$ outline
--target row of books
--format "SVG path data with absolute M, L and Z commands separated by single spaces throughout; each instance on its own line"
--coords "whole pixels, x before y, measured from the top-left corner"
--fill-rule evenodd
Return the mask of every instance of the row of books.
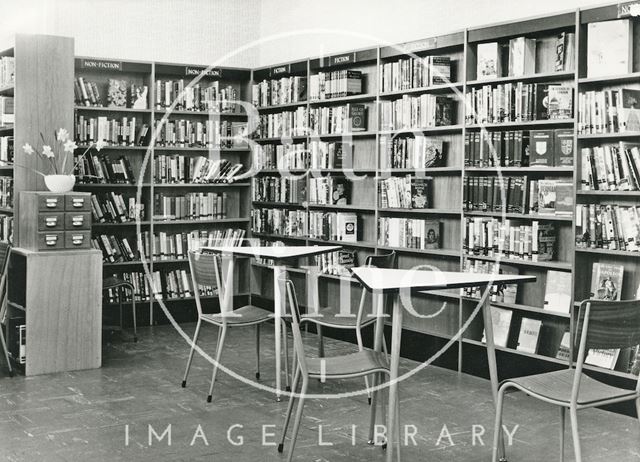
M 463 267 L 463 272 L 478 274 L 506 274 L 519 275 L 519 268 L 499 263 L 476 260 L 465 259 Z M 489 298 L 491 302 L 516 304 L 518 284 L 497 284 L 490 287 L 490 291 Z M 484 287 L 467 287 L 460 290 L 462 296 L 472 298 L 481 298 L 484 292 Z
M 353 250 L 342 249 L 338 251 L 322 254 L 315 257 L 315 262 L 318 267 L 318 271 L 322 274 L 326 274 L 338 276 L 350 276 L 351 274 L 350 269 L 358 265 L 357 251 Z
M 640 207 L 634 206 L 625 206 L 614 204 L 578 204 L 575 211 L 576 233 L 576 248 L 599 248 L 635 252 L 640 251 Z
M 564 85 L 540 83 L 528 84 L 521 82 L 494 85 L 496 86 L 486 85 L 480 88 L 473 88 L 465 94 L 465 99 L 467 110 L 465 118 L 466 124 L 502 123 L 513 122 L 523 122 L 552 119 L 557 120 L 573 118 L 573 87 Z
M 8 165 L 13 163 L 14 157 L 14 136 L 2 136 L 0 139 L 0 166 Z
M 116 276 L 126 280 L 134 286 L 133 297 L 137 303 L 154 299 L 168 300 L 189 298 L 194 296 L 194 291 L 193 282 L 189 271 L 184 269 L 172 270 L 154 271 L 151 276 L 151 284 L 146 273 L 141 271 L 135 271 L 122 273 Z M 114 291 L 105 292 L 105 298 L 108 303 L 118 303 L 118 294 Z M 201 296 L 210 296 L 216 294 L 214 288 L 210 287 L 200 287 L 199 290 Z M 123 301 L 131 301 L 131 295 L 128 293 L 123 294 Z
M 496 218 L 473 217 L 465 219 L 463 245 L 463 250 L 466 255 L 497 257 L 519 260 L 524 260 L 537 262 L 554 260 L 556 253 L 557 230 L 552 223 L 542 223 L 534 219 L 530 225 L 523 225 L 508 219 L 500 220 Z
M 378 244 L 383 246 L 424 250 L 427 249 L 437 249 L 441 247 L 441 236 L 442 222 L 435 220 L 416 219 L 388 217 L 382 217 L 378 219 Z
M 640 189 L 640 145 L 622 142 L 617 145 L 610 144 L 599 146 L 581 148 L 581 176 L 580 181 L 582 190 L 623 191 L 636 191 Z
M 139 241 L 135 237 L 131 238 L 124 236 L 118 236 L 111 234 L 94 234 L 91 239 L 91 247 L 102 252 L 103 262 L 108 263 L 116 263 L 136 261 L 140 261 L 143 254 L 138 248 Z M 149 255 L 145 251 L 144 255 Z
M 300 107 L 293 111 L 285 111 L 277 113 L 261 114 L 259 118 L 259 122 L 258 126 L 254 132 L 254 136 L 258 138 L 275 138 L 291 136 L 307 136 L 308 116 L 306 107 Z
M 256 108 L 302 102 L 306 100 L 306 78 L 301 76 L 290 76 L 278 79 L 264 80 L 258 83 L 252 85 L 252 103 Z
M 209 220 L 222 218 L 226 218 L 227 193 L 188 193 L 182 196 L 169 196 L 159 193 L 154 194 L 154 205 L 153 216 L 154 220 L 166 221 L 177 220 Z
M 402 58 L 397 61 L 384 63 L 380 68 L 380 78 L 381 92 L 385 93 L 405 90 L 423 88 L 431 86 L 450 83 L 451 75 L 451 58 L 448 56 L 428 56 L 423 58 L 417 57 Z
M 513 311 L 495 306 L 490 306 L 494 339 L 495 345 L 503 348 L 512 347 L 525 353 L 534 354 L 538 353 L 541 332 L 543 327 L 543 321 L 525 317 L 520 318 L 520 326 L 517 338 L 511 340 L 510 332 L 512 321 Z M 486 344 L 486 333 L 483 332 L 482 342 Z M 510 343 L 515 340 L 515 344 Z
M 301 210 L 292 210 L 268 208 L 252 208 L 251 213 L 252 231 L 258 233 L 270 234 L 288 237 L 307 237 L 308 233 L 308 212 Z
M 154 164 L 154 182 L 161 184 L 191 184 L 214 183 L 233 183 L 244 169 L 244 165 L 240 163 L 233 163 L 226 159 L 218 159 L 214 160 L 204 156 L 157 155 Z
M 638 102 L 640 98 L 640 90 L 635 88 L 615 88 L 611 89 L 597 90 L 581 92 L 578 99 L 578 120 L 577 129 L 579 134 L 596 134 L 617 133 L 636 132 L 640 131 L 640 106 Z
M 295 204 L 303 202 L 306 198 L 306 183 L 305 179 L 299 179 L 287 177 L 273 177 L 269 176 L 265 177 L 252 177 L 252 201 L 277 202 Z
M 310 204 L 335 205 L 347 205 L 351 203 L 351 182 L 343 177 L 327 176 L 316 178 L 309 178 L 309 184 L 308 199 Z
M 310 109 L 309 118 L 309 127 L 310 133 L 323 135 L 330 134 L 343 134 L 363 131 L 367 131 L 367 109 L 364 104 L 356 103 L 350 103 L 345 105 L 326 107 L 315 107 Z
M 12 208 L 14 202 L 13 177 L 7 176 L 0 176 L 0 207 L 5 208 Z
M 184 79 L 178 79 L 176 80 L 156 80 L 155 104 L 157 109 L 161 109 L 170 108 L 175 101 L 174 110 L 198 111 L 234 112 L 236 106 L 235 102 L 238 100 L 238 90 L 232 85 L 223 86 L 219 81 L 191 84 L 188 82 L 186 86 Z
M 13 125 L 15 122 L 14 99 L 13 97 L 4 96 L 0 96 L 0 127 L 4 126 Z
M 123 117 L 119 120 L 115 119 L 110 119 L 105 116 L 93 117 L 89 117 L 76 113 L 75 118 L 75 141 L 79 144 L 87 144 L 92 142 L 103 141 L 108 145 L 123 146 L 143 146 L 148 142 L 149 130 L 149 125 L 142 122 L 139 118 L 133 117 Z
M 390 208 L 425 209 L 433 207 L 433 177 L 418 178 L 407 175 L 403 177 L 392 177 L 382 180 L 378 184 L 379 203 L 381 209 Z
M 441 140 L 421 135 L 413 137 L 381 137 L 381 146 L 380 169 L 385 170 L 398 168 L 405 169 L 418 169 L 442 167 L 446 165 L 445 143 Z
M 311 169 L 340 169 L 345 167 L 352 166 L 353 152 L 353 145 L 340 142 L 327 142 L 314 140 L 309 143 L 310 165 Z
M 127 195 L 111 191 L 103 194 L 91 194 L 91 208 L 93 221 L 96 223 L 122 223 L 145 219 L 146 211 L 143 203 L 137 201 L 135 194 Z
M 5 242 L 13 242 L 13 216 L 7 215 L 0 215 L 0 241 Z
M 154 132 L 156 133 L 155 144 L 159 146 L 191 147 L 226 148 L 245 146 L 247 138 L 247 123 L 245 122 L 211 119 L 203 121 L 194 121 L 186 119 L 168 119 L 154 121 Z
M 361 94 L 363 93 L 363 78 L 362 71 L 356 70 L 343 69 L 339 70 L 324 72 L 320 72 L 309 77 L 309 97 L 310 101 L 316 101 L 335 98 Z
M 294 144 L 276 144 L 257 144 L 252 147 L 253 155 L 253 166 L 255 170 L 272 169 L 290 170 L 303 169 L 308 169 L 310 165 L 310 154 L 308 149 L 306 143 L 296 143 Z
M 380 110 L 381 114 L 380 123 L 381 130 L 405 130 L 453 125 L 455 118 L 455 102 L 451 97 L 440 95 L 423 94 L 425 95 L 413 96 L 405 95 L 399 99 L 391 101 L 382 101 L 380 105 Z
M 349 242 L 358 242 L 358 218 L 355 213 L 337 212 L 327 212 L 311 211 L 309 214 L 309 237 L 313 239 L 319 239 Z
M 559 179 L 544 179 L 536 180 L 530 179 L 526 176 L 500 177 L 477 177 L 473 176 L 463 178 L 463 210 L 468 211 L 493 212 L 502 212 L 504 207 L 504 213 L 532 214 L 552 216 L 571 216 L 573 212 L 573 182 Z
M 107 97 L 106 102 L 103 99 L 97 82 L 88 80 L 81 76 L 74 79 L 74 89 L 75 103 L 77 106 L 98 107 L 111 107 L 141 109 L 148 109 L 148 86 L 122 79 L 109 79 L 106 88 Z
M 244 240 L 246 233 L 245 229 L 235 228 L 229 228 L 210 231 L 206 230 L 194 230 L 186 232 L 174 233 L 159 232 L 152 235 L 146 231 L 142 236 L 142 242 L 145 249 L 150 249 L 150 253 L 155 261 L 162 261 L 188 258 L 188 251 L 197 251 L 205 247 L 219 246 L 224 247 L 234 247 L 241 246 Z
M 137 181 L 128 158 L 125 156 L 120 156 L 113 161 L 109 155 L 98 155 L 88 153 L 84 154 L 74 154 L 75 173 L 78 183 L 123 184 L 133 184 Z
M 14 85 L 15 81 L 15 58 L 8 56 L 2 56 L 0 59 L 0 87 L 5 86 L 9 86 Z

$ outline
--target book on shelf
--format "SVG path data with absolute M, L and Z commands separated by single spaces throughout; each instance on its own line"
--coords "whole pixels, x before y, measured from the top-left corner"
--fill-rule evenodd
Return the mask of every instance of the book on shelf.
M 225 85 L 218 81 L 208 82 L 201 80 L 198 83 L 185 85 L 185 79 L 167 80 L 156 79 L 155 103 L 156 109 L 168 109 L 175 103 L 174 110 L 196 111 L 234 112 L 236 108 L 235 102 L 239 99 L 239 90 L 232 85 Z
M 600 300 L 608 300 L 613 301 L 621 299 L 621 295 L 624 272 L 624 267 L 619 265 L 596 262 L 592 266 L 591 289 L 591 297 Z
M 256 144 L 252 147 L 253 153 L 253 164 L 254 170 L 274 169 L 285 170 L 296 170 L 300 169 L 305 170 L 311 167 L 311 160 L 312 144 L 308 150 L 306 143 L 284 144 Z
M 15 58 L 10 56 L 0 56 L 0 87 L 9 86 L 14 85 L 15 81 Z
M 115 79 L 111 78 L 108 82 L 107 97 L 107 102 L 109 107 L 124 108 L 127 104 L 127 81 L 122 79 Z M 92 104 L 101 106 L 102 103 L 98 94 L 97 97 L 97 103 L 92 100 Z
M 265 177 L 252 177 L 252 200 L 260 202 L 276 202 L 292 204 L 299 204 L 306 200 L 306 181 L 304 178 L 282 177 L 274 177 L 269 176 Z
M 154 182 L 161 184 L 192 184 L 215 183 L 232 183 L 237 180 L 240 175 L 244 170 L 244 165 L 240 163 L 233 163 L 226 159 L 213 159 L 203 156 L 158 155 L 154 164 Z
M 189 193 L 182 196 L 170 196 L 160 193 L 154 193 L 154 207 L 153 216 L 154 220 L 166 221 L 175 220 L 210 220 L 223 218 L 227 218 L 226 208 L 228 200 L 226 193 Z
M 308 133 L 308 113 L 306 107 L 299 107 L 293 111 L 285 111 L 276 113 L 262 114 L 259 117 L 259 123 L 253 133 L 255 138 L 274 138 L 294 136 L 306 136 Z
M 309 193 L 308 198 L 310 204 L 333 205 L 347 205 L 351 203 L 351 193 L 352 185 L 351 181 L 343 177 L 329 176 L 313 178 L 309 178 Z
M 286 237 L 306 237 L 309 233 L 309 212 L 302 210 L 293 210 L 269 208 L 251 208 L 251 215 L 252 231 L 258 233 L 269 234 Z
M 2 136 L 0 139 L 0 166 L 4 166 L 13 164 L 14 159 L 14 136 Z
M 256 108 L 302 102 L 306 100 L 307 86 L 307 79 L 303 76 L 289 76 L 278 79 L 264 80 L 252 85 L 252 103 Z
M 575 50 L 576 45 L 575 40 L 575 33 L 571 32 L 562 32 L 556 36 L 556 51 L 555 70 L 556 72 L 571 71 L 575 69 L 575 59 L 576 55 Z
M 625 191 L 634 191 L 640 189 L 640 144 L 634 144 L 621 141 L 617 144 L 607 144 L 599 146 L 581 148 L 581 158 L 582 162 L 580 183 L 582 190 Z
M 480 167 L 524 167 L 529 165 L 530 161 L 530 132 L 526 130 L 510 130 L 506 131 L 487 132 L 483 131 L 474 132 L 468 131 L 465 134 L 464 145 L 464 158 L 465 166 Z
M 381 209 L 390 208 L 425 209 L 433 207 L 433 177 L 420 178 L 407 175 L 403 177 L 392 177 L 379 181 L 378 185 L 379 203 Z
M 636 88 L 617 87 L 600 90 L 588 90 L 580 93 L 578 103 L 578 121 L 577 128 L 579 134 L 588 135 L 634 132 L 640 131 L 640 90 Z
M 520 37 L 516 37 L 509 40 L 508 71 L 508 75 L 516 77 L 530 75 L 536 73 L 536 39 L 527 38 L 522 36 Z
M 432 55 L 424 57 L 416 57 L 402 58 L 397 61 L 384 63 L 380 68 L 380 74 L 381 92 L 385 93 L 404 90 L 424 88 L 437 85 L 450 83 L 452 77 L 451 66 L 451 58 L 448 56 L 439 56 Z
M 350 269 L 358 265 L 357 251 L 353 250 L 342 249 L 338 251 L 322 254 L 314 258 L 319 271 L 322 274 L 328 274 L 338 276 L 350 276 L 351 274 Z
M 414 169 L 418 170 L 442 167 L 446 166 L 446 153 L 445 149 L 446 143 L 442 140 L 420 135 L 410 137 L 392 137 L 382 136 L 380 139 L 381 146 L 380 167 L 383 170 L 396 169 Z
M 348 96 L 362 94 L 363 92 L 363 71 L 344 69 L 325 72 L 320 72 L 309 77 L 309 100 L 316 101 Z
M 570 332 L 564 332 L 556 354 L 556 358 L 562 360 L 569 362 L 572 361 L 571 354 L 571 336 Z
M 440 95 L 422 94 L 424 95 L 414 96 L 404 95 L 400 98 L 392 101 L 387 100 L 381 101 L 380 108 L 381 117 L 380 122 L 381 130 L 406 130 L 436 127 L 453 125 L 455 120 L 455 109 L 456 105 L 453 98 L 444 95 Z
M 378 220 L 378 244 L 382 246 L 423 250 L 441 248 L 441 236 L 442 222 L 438 220 L 412 219 L 408 218 L 380 217 Z
M 563 216 L 570 217 L 574 214 L 573 189 L 573 183 L 569 181 L 541 179 L 537 181 L 538 197 L 538 215 L 545 216 Z
M 175 233 L 157 232 L 152 235 L 148 232 L 143 233 L 142 240 L 144 247 L 146 256 L 151 255 L 154 260 L 159 261 L 183 260 L 188 258 L 189 251 L 201 251 L 203 246 L 218 246 L 229 247 L 242 245 L 246 232 L 245 230 L 238 228 L 228 228 L 211 231 L 203 230 L 195 230 Z
M 506 347 L 509 339 L 509 334 L 513 313 L 511 310 L 500 308 L 492 305 L 490 308 L 492 323 L 494 342 L 495 345 L 501 347 Z M 482 343 L 486 343 L 486 333 L 483 329 Z
M 236 147 L 244 147 L 247 136 L 247 123 L 209 119 L 203 121 L 186 119 L 163 119 L 154 121 L 155 145 L 165 147 L 227 148 Z
M 578 204 L 575 211 L 576 235 L 576 248 L 597 248 L 635 252 L 640 251 L 640 207 L 634 206 L 625 206 L 614 204 Z
M 14 202 L 14 181 L 13 177 L 5 176 L 0 176 L 0 207 L 5 208 L 13 208 Z
M 15 119 L 14 98 L 7 96 L 0 96 L 0 127 L 5 126 L 10 126 L 15 124 Z
M 599 77 L 630 73 L 632 69 L 633 57 L 633 22 L 628 19 L 619 19 L 615 20 L 589 23 L 587 27 L 587 77 Z
M 476 76 L 477 80 L 495 79 L 502 76 L 502 69 L 500 55 L 500 45 L 496 42 L 490 42 L 486 43 L 479 43 L 477 46 L 477 61 Z
M 584 362 L 586 364 L 606 369 L 613 370 L 618 360 L 620 353 L 620 349 L 589 349 Z
M 353 163 L 353 145 L 348 143 L 338 142 L 327 142 L 316 140 L 312 140 L 309 144 L 309 150 L 311 159 L 310 166 L 311 169 L 339 169 L 352 167 Z
M 108 184 L 134 184 L 137 178 L 134 173 L 128 158 L 125 156 L 120 156 L 116 159 L 112 159 L 109 155 L 105 154 L 101 155 L 94 155 L 88 153 L 74 156 L 75 169 L 74 173 L 81 184 L 93 183 Z
M 137 247 L 138 239 L 130 239 L 125 236 L 122 237 L 111 234 L 94 234 L 91 239 L 91 246 L 95 249 L 101 251 L 103 256 L 103 261 L 107 263 L 113 263 L 139 261 L 142 256 Z
M 520 225 L 508 219 L 502 220 L 495 218 L 474 217 L 465 219 L 463 239 L 463 253 L 472 256 L 478 256 L 501 257 L 516 260 L 521 260 L 539 262 L 553 260 L 555 256 L 557 233 L 554 225 L 550 223 L 543 223 L 533 220 L 530 225 Z
M 516 267 L 492 262 L 488 262 L 477 260 L 473 260 L 465 259 L 463 267 L 463 272 L 482 274 L 503 274 L 518 275 L 520 270 Z M 490 289 L 490 301 L 496 303 L 516 304 L 518 284 L 505 284 L 501 283 L 492 285 Z M 461 295 L 473 298 L 481 298 L 484 290 L 481 286 L 461 289 Z
M 569 314 L 571 309 L 571 302 L 572 296 L 571 292 L 572 282 L 572 276 L 570 272 L 565 272 L 552 270 L 548 270 L 546 274 L 546 280 L 544 300 L 543 306 L 545 310 L 561 313 Z
M 358 223 L 358 217 L 355 213 L 337 212 L 319 212 L 311 211 L 309 214 L 309 237 L 313 239 L 319 239 L 350 242 L 355 242 L 359 241 Z
M 542 321 L 528 318 L 522 318 L 518 339 L 517 350 L 527 353 L 536 354 L 542 323 Z
M 630 359 L 629 363 L 628 372 L 629 373 L 636 376 L 640 375 L 640 344 L 634 348 L 631 349 L 630 355 Z
M 149 125 L 142 122 L 140 118 L 132 117 L 123 117 L 119 120 L 115 119 L 110 119 L 106 116 L 92 117 L 88 117 L 75 113 L 75 141 L 80 145 L 84 145 L 99 141 L 104 141 L 107 145 L 122 146 L 142 146 L 146 144 L 149 136 Z
M 91 209 L 94 222 L 101 223 L 122 223 L 145 219 L 146 213 L 143 203 L 138 202 L 134 194 L 130 196 L 112 191 L 104 194 L 91 194 Z
M 13 216 L 9 215 L 0 215 L 0 241 L 12 243 L 13 241 Z
M 359 103 L 350 103 L 345 105 L 326 107 L 315 107 L 310 109 L 309 128 L 312 134 L 320 135 L 345 134 L 363 131 L 367 131 L 367 109 L 366 105 Z

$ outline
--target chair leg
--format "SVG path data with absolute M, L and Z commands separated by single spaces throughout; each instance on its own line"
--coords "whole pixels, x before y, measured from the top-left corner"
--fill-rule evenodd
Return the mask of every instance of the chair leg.
M 401 459 L 401 447 L 402 443 L 400 437 L 400 428 L 401 424 L 400 415 L 400 404 L 399 393 L 396 394 L 395 411 L 396 414 L 395 419 L 396 424 L 395 425 L 394 445 L 396 449 L 396 456 L 398 461 L 402 460 Z
M 564 456 L 565 438 L 566 408 L 562 406 L 560 408 L 560 462 L 564 462 Z
M 639 397 L 636 401 L 636 404 L 637 416 L 640 423 L 640 399 Z
M 292 412 L 295 399 L 294 395 L 296 391 L 298 384 L 301 372 L 300 368 L 296 366 L 296 369 L 292 385 L 292 393 L 290 397 L 283 427 L 281 440 L 278 446 L 278 452 L 281 453 L 283 452 L 284 444 Z
M 581 453 L 581 447 L 580 443 L 578 427 L 577 418 L 577 409 L 571 406 L 570 410 L 570 414 L 572 431 L 575 459 L 576 462 L 582 462 Z
M 290 450 L 288 455 L 287 462 L 291 462 L 293 458 L 293 454 L 302 418 L 303 410 L 304 403 L 308 385 L 308 378 L 303 376 L 303 381 L 298 404 L 292 433 Z
M 379 378 L 380 373 L 377 373 L 372 376 L 372 386 L 374 389 L 372 393 L 372 398 L 370 412 L 370 424 L 369 429 L 368 444 L 373 445 L 375 444 L 374 437 L 374 433 L 376 421 L 376 416 L 378 401 L 379 401 L 378 397 L 380 392 L 375 389 L 378 385 L 380 383 Z
M 382 349 L 385 355 L 388 356 L 387 346 L 386 341 L 386 339 L 383 332 L 382 341 Z
M 0 339 L 1 347 L 3 350 L 5 359 L 10 375 L 13 375 L 13 371 L 10 359 L 8 353 L 7 347 L 5 339 L 2 325 L 0 323 Z
M 131 297 L 132 309 L 133 322 L 134 338 L 134 342 L 138 342 L 137 331 L 137 319 L 136 306 L 134 298 L 133 289 L 132 291 Z
M 122 335 L 123 329 L 123 304 L 122 299 L 123 295 L 123 291 L 122 286 L 118 287 L 118 291 L 119 311 L 119 326 L 121 331 L 121 335 Z
M 356 336 L 359 349 L 359 351 L 363 351 L 364 347 L 363 346 L 362 334 L 361 329 L 356 329 Z M 367 376 L 364 377 L 365 383 L 365 385 L 367 390 L 368 404 L 371 405 L 372 401 L 371 391 L 369 385 L 369 381 Z
M 258 381 L 260 378 L 260 331 L 261 325 L 256 323 L 256 372 L 255 376 Z
M 186 387 L 187 379 L 188 374 L 191 366 L 195 348 L 198 338 L 201 326 L 201 322 L 199 319 L 198 321 L 192 342 L 192 344 L 184 375 L 182 383 L 182 388 Z
M 286 322 L 282 319 L 282 332 L 284 339 L 284 351 L 285 359 L 284 363 L 285 367 L 285 389 L 287 392 L 291 392 L 290 380 L 289 357 L 288 341 L 287 328 Z
M 324 340 L 322 330 L 322 326 L 318 324 L 316 326 L 317 330 L 318 340 L 318 355 L 319 357 L 323 357 L 325 356 L 324 347 Z
M 498 399 L 496 405 L 496 412 L 494 430 L 494 437 L 492 449 L 492 462 L 498 462 L 498 449 L 504 441 L 502 431 L 502 418 L 504 397 L 507 387 L 501 387 L 498 394 Z M 502 454 L 502 459 L 506 461 L 506 454 L 503 447 Z
M 220 363 L 224 342 L 226 334 L 226 327 L 220 327 L 216 352 L 215 362 L 213 366 L 212 377 L 209 392 L 207 399 L 209 403 L 212 401 L 212 396 L 213 388 L 215 381 L 218 369 L 218 364 Z

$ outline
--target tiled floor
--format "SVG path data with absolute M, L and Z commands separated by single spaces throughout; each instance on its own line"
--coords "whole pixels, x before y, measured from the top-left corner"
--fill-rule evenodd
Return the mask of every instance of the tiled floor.
M 222 374 L 214 392 L 214 403 L 206 403 L 210 366 L 203 358 L 195 359 L 187 389 L 179 387 L 189 347 L 171 326 L 141 330 L 139 344 L 124 341 L 118 334 L 105 343 L 103 369 L 26 378 L 0 376 L 0 460 L 17 461 L 277 461 L 285 459 L 269 443 L 277 440 L 284 414 L 287 401 L 277 403 L 272 395 Z M 494 413 L 487 381 L 430 366 L 401 384 L 402 421 L 416 431 L 415 442 L 403 447 L 403 461 L 490 461 L 490 438 Z M 295 461 L 384 461 L 384 450 L 366 444 L 368 408 L 364 395 L 348 398 L 307 401 Z M 518 394 L 507 396 L 505 423 L 511 429 L 517 424 L 513 447 L 509 449 L 509 461 L 558 460 L 558 410 Z M 579 414 L 585 461 L 640 461 L 640 426 L 637 420 L 597 410 L 587 410 Z M 254 346 L 252 329 L 239 329 L 231 332 L 223 362 L 243 376 L 254 377 Z M 268 385 L 273 383 L 273 335 L 268 327 L 263 337 L 262 380 Z M 311 382 L 313 392 L 335 392 L 362 388 L 361 381 L 323 383 Z M 171 424 L 171 446 L 166 440 L 148 445 L 150 429 L 160 434 Z M 210 353 L 216 337 L 214 328 L 205 328 L 201 345 Z M 353 349 L 353 345 L 328 340 L 327 355 Z M 477 433 L 487 432 L 474 443 L 472 432 L 475 424 Z M 402 361 L 403 370 L 410 370 L 416 363 Z M 573 460 L 568 432 L 567 460 Z M 191 335 L 195 325 L 186 325 L 186 332 Z M 310 351 L 315 345 L 315 338 L 309 337 Z M 355 444 L 351 438 L 355 427 Z

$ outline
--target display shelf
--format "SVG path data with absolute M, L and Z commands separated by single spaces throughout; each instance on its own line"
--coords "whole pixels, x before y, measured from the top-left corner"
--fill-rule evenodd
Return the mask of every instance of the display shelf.
M 445 93 L 463 90 L 464 84 L 460 82 L 452 82 L 452 83 L 429 86 L 429 87 L 414 88 L 410 89 L 387 92 L 380 93 L 379 97 L 382 99 L 393 98 L 398 96 L 409 95 L 417 95 L 427 93 Z
M 530 173 L 551 174 L 573 174 L 575 168 L 571 167 L 556 167 L 534 166 L 527 166 L 525 167 L 465 167 L 465 172 L 472 173 L 511 173 L 526 174 Z
M 314 100 L 309 101 L 309 105 L 314 106 L 318 106 L 335 104 L 355 102 L 368 102 L 375 101 L 377 95 L 367 94 L 357 94 L 348 96 L 324 99 Z
M 590 134 L 578 134 L 577 136 L 578 140 L 600 140 L 623 139 L 638 139 L 640 136 L 640 132 L 621 132 L 619 133 L 612 133 Z
M 569 365 L 567 361 L 547 356 L 522 351 L 510 348 L 500 346 L 496 345 L 495 350 L 523 356 L 556 364 L 565 366 Z M 471 345 L 480 346 L 484 348 L 486 346 L 483 342 L 467 338 L 463 338 L 462 342 Z
M 344 205 L 322 204 L 315 204 L 309 203 L 308 206 L 309 209 L 330 210 L 360 211 L 362 212 L 373 213 L 375 212 L 375 206 L 371 205 L 370 206 L 366 205 L 358 206 L 360 205 Z
M 512 265 L 533 267 L 538 268 L 551 269 L 563 271 L 572 271 L 572 264 L 567 262 L 549 261 L 541 261 L 537 262 L 528 260 L 522 260 L 506 258 L 493 257 L 489 256 L 473 255 L 464 254 L 464 257 L 469 259 L 493 262 L 499 262 Z
M 640 191 L 618 191 L 596 190 L 579 190 L 575 192 L 577 196 L 592 197 L 626 197 L 635 198 L 640 197 Z
M 309 103 L 305 99 L 305 101 L 294 102 L 290 103 L 276 105 L 262 106 L 257 106 L 257 110 L 260 111 L 266 111 L 283 109 L 296 108 L 301 106 L 305 106 Z
M 0 86 L 0 96 L 14 96 L 15 85 L 7 85 L 5 86 Z
M 376 248 L 386 250 L 392 250 L 397 252 L 408 253 L 413 253 L 417 254 L 439 256 L 444 257 L 448 257 L 459 258 L 461 255 L 461 251 L 453 249 L 445 249 L 441 248 L 435 249 L 419 249 L 404 247 L 398 247 L 384 246 L 378 245 Z
M 75 111 L 90 112 L 99 112 L 122 113 L 128 113 L 151 114 L 153 110 L 147 109 L 139 109 L 123 107 L 107 106 L 79 106 L 77 105 L 73 107 Z
M 386 130 L 380 130 L 379 133 L 381 135 L 399 135 L 416 133 L 425 134 L 441 134 L 450 133 L 461 132 L 463 128 L 463 124 L 457 124 L 455 125 L 451 125 L 432 127 L 421 127 L 400 129 Z
M 522 76 L 512 76 L 489 79 L 475 80 L 467 81 L 466 84 L 469 87 L 475 87 L 489 85 L 495 85 L 507 83 L 518 82 L 528 83 L 535 82 L 552 82 L 573 81 L 575 77 L 575 71 L 569 71 L 555 72 L 551 72 L 539 73 Z
M 470 124 L 466 125 L 466 129 L 483 129 L 481 128 L 490 129 L 515 128 L 530 128 L 554 126 L 570 126 L 574 124 L 576 120 L 572 119 L 548 119 L 528 121 L 514 122 L 487 123 L 483 124 Z
M 609 256 L 609 257 L 613 256 L 627 258 L 640 258 L 640 252 L 636 252 L 619 250 L 612 250 L 600 248 L 582 248 L 576 247 L 574 252 L 581 254 L 591 254 L 595 256 L 600 255 Z
M 403 208 L 379 208 L 378 211 L 382 214 L 400 214 L 423 215 L 460 215 L 462 211 L 453 209 L 425 209 Z
M 466 211 L 463 213 L 467 216 L 494 217 L 499 218 L 529 220 L 550 221 L 567 222 L 572 222 L 573 218 L 572 216 L 543 215 L 533 214 L 510 213 L 475 211 Z
M 596 77 L 587 77 L 579 78 L 578 81 L 579 85 L 614 85 L 626 83 L 637 83 L 640 79 L 640 72 L 634 72 L 627 74 L 606 76 Z

